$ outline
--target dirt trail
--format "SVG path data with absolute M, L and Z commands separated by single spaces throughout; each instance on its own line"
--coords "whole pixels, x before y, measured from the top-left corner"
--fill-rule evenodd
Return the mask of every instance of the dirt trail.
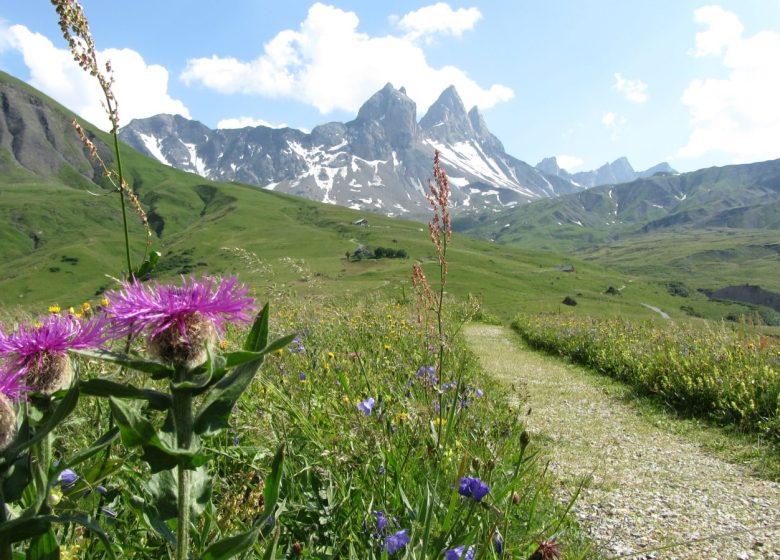
M 590 374 L 576 367 L 524 348 L 519 338 L 507 328 L 472 324 L 465 333 L 485 370 L 507 383 L 525 383 L 530 396 L 529 430 L 550 439 L 548 444 L 551 470 L 570 493 L 583 479 L 587 480 L 574 510 L 581 524 L 607 558 L 656 549 L 631 558 L 686 559 L 780 559 L 780 484 L 753 478 L 741 467 L 724 461 L 707 453 L 694 443 L 658 427 L 638 415 L 633 408 L 607 395 L 589 380 Z M 680 542 L 688 543 L 681 546 L 662 548 Z

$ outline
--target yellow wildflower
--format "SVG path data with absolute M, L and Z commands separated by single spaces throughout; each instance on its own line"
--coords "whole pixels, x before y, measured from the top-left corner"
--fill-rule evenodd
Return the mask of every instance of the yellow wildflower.
M 61 310 L 60 306 L 56 305 L 52 305 L 48 307 L 48 311 L 53 314 L 56 314 L 60 313 Z
M 82 312 L 88 312 L 91 308 L 91 306 L 89 302 L 84 302 L 83 304 L 82 302 L 81 308 Z
M 102 298 L 100 302 L 101 306 L 106 307 L 110 305 L 110 300 L 109 302 L 108 298 Z

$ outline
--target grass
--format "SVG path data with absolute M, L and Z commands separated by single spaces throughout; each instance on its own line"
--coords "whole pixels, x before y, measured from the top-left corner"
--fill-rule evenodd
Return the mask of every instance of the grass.
M 777 455 L 779 436 L 778 397 L 780 393 L 780 348 L 767 337 L 714 325 L 668 325 L 662 330 L 651 324 L 612 320 L 583 320 L 560 315 L 519 316 L 513 323 L 513 328 L 532 346 L 570 359 L 627 383 L 640 394 L 647 395 L 689 417 L 702 417 L 721 424 L 734 426 L 736 431 L 751 432 L 766 440 L 766 447 Z
M 213 504 L 201 513 L 198 533 L 203 544 L 246 529 L 263 512 L 262 491 L 269 476 L 273 450 L 284 442 L 286 453 L 280 495 L 282 500 L 273 525 L 253 548 L 257 556 L 274 547 L 276 556 L 319 558 L 387 558 L 382 548 L 387 536 L 403 528 L 408 530 L 412 542 L 396 558 L 440 558 L 444 551 L 460 545 L 475 546 L 480 558 L 498 558 L 491 540 L 498 529 L 508 555 L 527 557 L 543 539 L 556 535 L 568 558 L 589 558 L 587 542 L 555 496 L 555 487 L 536 458 L 540 447 L 522 443 L 522 406 L 510 404 L 506 389 L 483 373 L 461 337 L 452 338 L 441 380 L 437 380 L 424 369 L 436 362 L 427 338 L 412 321 L 413 309 L 379 298 L 334 302 L 322 299 L 286 301 L 276 306 L 271 327 L 274 333 L 300 332 L 297 342 L 268 359 L 256 381 L 238 403 L 229 432 L 210 440 Z M 116 445 L 108 462 L 101 456 L 80 466 L 78 484 L 55 491 L 54 515 L 92 510 L 124 558 L 169 557 L 171 524 L 156 505 L 153 486 L 138 453 Z M 79 407 L 63 428 L 54 447 L 61 459 L 98 436 L 107 419 L 99 401 L 82 397 Z M 65 530 L 57 532 L 66 558 L 99 558 L 102 551 L 90 534 Z M 483 503 L 458 496 L 457 483 L 463 475 L 481 478 L 492 487 Z M 138 373 L 126 378 L 116 372 L 96 370 L 97 364 L 84 363 L 81 378 L 125 379 L 147 384 Z M 364 415 L 356 405 L 371 395 L 376 403 L 370 415 Z M 389 530 L 376 529 L 379 510 L 390 522 Z M 244 333 L 232 328 L 228 337 L 232 348 Z M 103 494 L 93 491 L 99 484 L 108 490 Z

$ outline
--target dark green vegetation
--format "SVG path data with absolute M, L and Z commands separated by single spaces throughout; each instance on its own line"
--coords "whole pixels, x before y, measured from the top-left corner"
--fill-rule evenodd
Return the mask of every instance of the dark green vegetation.
M 421 261 L 432 275 L 437 260 L 425 225 L 371 215 L 369 227 L 354 225 L 364 213 L 242 185 L 217 183 L 164 166 L 127 148 L 123 156 L 126 175 L 146 211 L 153 234 L 152 247 L 162 253 L 158 272 L 162 278 L 191 273 L 239 273 L 243 281 L 272 293 L 293 291 L 308 294 L 366 293 L 380 289 L 403 300 L 409 292 L 410 261 Z M 101 187 L 103 181 L 69 124 L 73 114 L 14 78 L 4 75 L 0 81 L 3 111 L 0 121 L 0 306 L 40 311 L 52 303 L 75 306 L 110 287 L 123 271 L 121 227 L 117 193 Z M 489 312 L 509 319 L 516 312 L 558 309 L 566 295 L 577 299 L 577 313 L 650 317 L 655 313 L 640 304 L 647 303 L 682 317 L 680 299 L 669 294 L 664 285 L 563 255 L 514 248 L 458 235 L 448 256 L 452 272 L 447 289 L 456 296 L 477 295 Z M 403 248 L 410 260 L 382 258 L 348 262 L 344 254 L 361 246 Z M 711 301 L 699 294 L 689 304 L 706 315 L 719 317 L 745 308 Z M 141 263 L 146 236 L 139 219 L 130 214 L 134 265 Z M 88 126 L 103 157 L 109 162 L 108 136 Z M 604 294 L 609 286 L 620 288 L 621 297 Z M 562 264 L 574 264 L 575 272 L 564 272 Z
M 742 315 L 761 312 L 760 308 L 734 308 L 726 313 L 704 306 L 705 297 L 696 290 L 716 291 L 727 286 L 749 283 L 780 294 L 780 244 L 777 237 L 780 224 L 780 160 L 707 169 L 679 175 L 659 175 L 619 185 L 598 187 L 579 193 L 537 202 L 497 214 L 468 217 L 455 221 L 457 230 L 491 239 L 500 244 L 563 252 L 645 279 L 678 286 L 676 305 L 665 310 L 673 316 L 684 305 L 689 314 L 721 319 L 730 314 Z

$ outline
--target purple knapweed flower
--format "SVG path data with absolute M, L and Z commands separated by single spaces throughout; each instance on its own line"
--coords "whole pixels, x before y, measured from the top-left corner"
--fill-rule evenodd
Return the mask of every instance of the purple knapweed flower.
M 490 486 L 478 478 L 466 477 L 462 477 L 459 487 L 458 493 L 464 497 L 471 498 L 478 502 L 482 500 L 490 491 Z
M 393 555 L 408 544 L 410 540 L 407 529 L 404 529 L 392 535 L 385 538 L 384 545 L 385 550 L 387 551 L 389 555 Z
M 473 560 L 475 553 L 475 548 L 471 545 L 466 551 L 465 544 L 452 549 L 445 551 L 445 560 Z
M 62 488 L 64 489 L 68 488 L 73 485 L 77 481 L 79 477 L 77 473 L 70 469 L 65 469 L 58 474 L 58 480 Z
M 90 349 L 98 347 L 108 340 L 105 317 L 97 315 L 85 320 L 72 315 L 61 315 L 51 314 L 40 318 L 33 325 L 21 325 L 13 332 L 0 337 L 0 353 L 3 357 L 0 391 L 12 398 L 17 398 L 25 391 L 33 391 L 45 394 L 50 394 L 70 386 L 73 376 L 73 370 L 67 352 L 73 349 Z
M 366 416 L 370 416 L 375 405 L 375 401 L 373 397 L 370 397 L 365 400 L 361 402 L 356 405 L 359 410 Z
M 254 298 L 247 295 L 249 289 L 231 276 L 221 279 L 205 276 L 200 280 L 182 277 L 182 286 L 162 285 L 154 282 L 145 284 L 136 281 L 124 283 L 121 290 L 107 293 L 110 304 L 109 311 L 113 321 L 112 331 L 118 335 L 138 335 L 144 332 L 148 333 L 151 351 L 163 361 L 195 367 L 207 359 L 206 347 L 214 343 L 217 335 L 222 333 L 226 322 L 251 322 L 250 312 L 254 310 Z

